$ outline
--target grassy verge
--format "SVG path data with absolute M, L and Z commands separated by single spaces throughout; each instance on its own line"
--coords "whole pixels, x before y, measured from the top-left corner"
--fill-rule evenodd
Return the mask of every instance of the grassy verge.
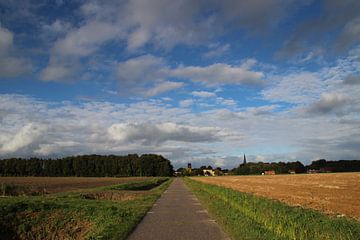
M 341 240 L 356 240 L 360 239 L 360 224 L 354 220 L 330 217 L 315 211 L 298 207 L 292 207 L 277 201 L 264 198 L 213 185 L 202 183 L 186 178 L 185 182 L 199 198 L 202 202 L 230 235 L 234 239 L 259 239 L 264 240 L 271 239 L 322 240 L 330 240 L 334 239 Z
M 151 190 L 145 191 L 134 198 L 130 200 L 116 201 L 106 200 L 88 199 L 82 198 L 83 192 L 72 193 L 67 195 L 65 193 L 45 196 L 4 197 L 0 198 L 0 235 L 2 239 L 125 239 L 140 221 L 156 200 L 167 187 L 170 183 L 169 179 L 150 179 L 147 181 L 141 182 L 142 186 L 152 186 Z M 110 187 L 92 189 L 90 192 L 107 191 Z M 122 187 L 130 189 L 133 183 L 121 184 Z M 154 188 L 154 182 L 160 183 Z M 112 189 L 112 191 L 122 191 Z

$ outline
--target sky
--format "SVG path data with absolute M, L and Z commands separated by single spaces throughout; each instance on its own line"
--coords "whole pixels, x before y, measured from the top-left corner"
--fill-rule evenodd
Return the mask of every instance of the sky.
M 194 0 L 122 0 L 116 1 L 46 0 L 0 0 L 0 158 L 17 157 L 31 157 L 52 158 L 82 154 L 105 154 L 156 153 L 170 159 L 176 168 L 191 162 L 194 167 L 209 165 L 225 168 L 237 167 L 245 153 L 249 162 L 300 161 L 307 164 L 316 159 L 360 159 L 360 1 L 356 0 Z

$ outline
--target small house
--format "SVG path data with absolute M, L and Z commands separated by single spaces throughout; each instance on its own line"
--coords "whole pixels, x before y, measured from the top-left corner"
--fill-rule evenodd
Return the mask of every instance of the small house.
M 267 171 L 264 171 L 262 175 L 275 175 L 276 174 L 275 171 L 271 170 Z
M 210 169 L 203 169 L 203 172 L 204 176 L 215 176 L 216 175 L 214 170 Z

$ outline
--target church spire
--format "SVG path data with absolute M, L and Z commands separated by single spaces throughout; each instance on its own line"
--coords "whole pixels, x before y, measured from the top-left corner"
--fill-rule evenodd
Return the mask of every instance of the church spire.
M 243 162 L 244 166 L 246 163 L 246 157 L 244 153 Z

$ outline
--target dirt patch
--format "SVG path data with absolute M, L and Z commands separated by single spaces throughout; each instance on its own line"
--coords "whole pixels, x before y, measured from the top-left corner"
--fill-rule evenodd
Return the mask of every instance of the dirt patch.
M 13 239 L 25 240 L 26 239 L 57 239 L 61 240 L 70 239 L 84 239 L 87 234 L 91 229 L 92 225 L 90 221 L 82 219 L 80 215 L 74 212 L 70 213 L 66 213 L 60 210 L 55 210 L 45 213 L 41 212 L 37 212 L 27 211 L 17 214 L 16 218 L 21 220 L 15 227 L 16 229 L 16 234 Z
M 72 191 L 82 189 L 92 188 L 112 185 L 132 182 L 143 181 L 149 179 L 145 177 L 133 177 L 115 178 L 105 177 L 101 178 L 91 177 L 0 177 L 0 187 L 2 188 L 6 185 L 17 186 L 21 186 L 27 189 L 31 192 L 48 193 L 56 193 L 61 192 Z M 0 194 L 3 194 L 2 191 Z
M 120 201 L 133 200 L 145 194 L 144 192 L 136 192 L 124 191 L 111 190 L 107 191 L 103 191 L 91 193 L 82 193 L 80 196 L 85 199 L 101 200 L 105 200 Z
M 331 215 L 337 215 L 340 217 L 346 216 L 354 218 L 360 221 L 360 173 L 334 173 L 332 174 L 312 174 L 261 176 L 237 176 L 215 177 L 205 177 L 191 178 L 195 180 L 220 186 L 228 187 L 242 192 L 246 192 L 278 200 L 294 206 L 301 206 L 318 210 Z

